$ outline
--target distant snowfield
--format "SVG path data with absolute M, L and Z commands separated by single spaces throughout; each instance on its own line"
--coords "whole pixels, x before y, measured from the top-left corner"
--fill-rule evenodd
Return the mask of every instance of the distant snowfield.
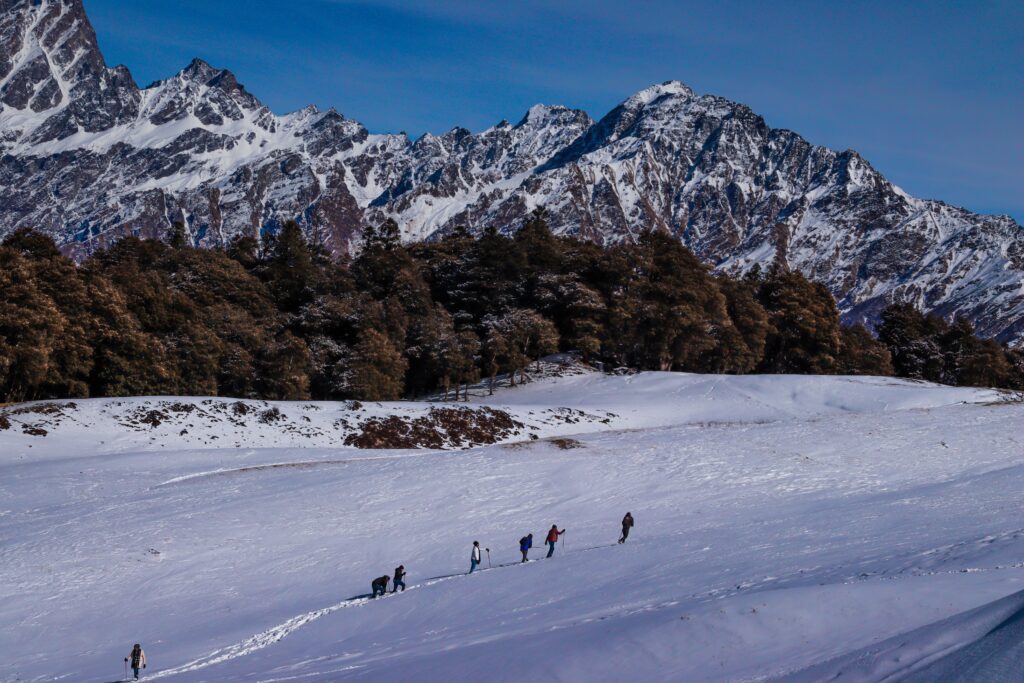
M 1024 613 L 1024 404 L 996 391 L 949 388 L 882 378 L 727 376 L 645 373 L 630 377 L 590 375 L 547 379 L 468 404 L 504 413 L 515 423 L 497 444 L 447 449 L 365 450 L 343 445 L 364 421 L 398 415 L 410 422 L 448 404 L 269 403 L 167 398 L 75 401 L 75 405 L 7 407 L 8 429 L 0 429 L 0 681 L 116 681 L 132 643 L 141 642 L 151 662 L 145 677 L 179 681 L 787 681 L 1010 680 L 1021 671 Z M 517 540 L 532 531 L 539 559 L 544 534 L 553 522 L 569 530 L 554 557 L 520 566 Z M 406 593 L 368 600 L 370 581 L 400 564 L 408 569 Z M 467 576 L 472 540 L 491 550 L 483 571 Z M 618 546 L 619 521 L 628 509 L 637 521 L 628 543 Z

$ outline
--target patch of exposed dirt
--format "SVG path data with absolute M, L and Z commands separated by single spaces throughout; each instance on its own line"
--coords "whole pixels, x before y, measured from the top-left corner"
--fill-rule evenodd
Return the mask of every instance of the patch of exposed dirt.
M 272 407 L 262 411 L 259 415 L 259 422 L 265 424 L 273 424 L 283 419 L 283 416 L 277 407 Z
M 47 436 L 48 432 L 47 430 L 40 427 L 28 424 L 22 424 L 22 430 L 26 435 L 35 436 L 40 436 L 44 437 Z
M 519 433 L 525 426 L 503 411 L 486 407 L 477 409 L 467 408 L 432 408 L 427 415 L 414 418 L 393 416 L 371 418 L 359 424 L 358 431 L 346 437 L 345 445 L 368 449 L 399 449 L 432 448 L 436 449 L 491 444 Z
M 0 430 L 6 430 L 10 429 L 11 423 L 5 414 L 0 414 Z
M 592 414 L 576 409 L 562 407 L 548 409 L 542 412 L 550 416 L 548 419 L 542 419 L 543 422 L 554 425 L 561 424 L 576 424 L 589 422 L 594 423 L 599 422 L 605 424 L 610 424 L 612 418 L 619 417 L 615 414 L 607 411 L 602 411 L 604 415 Z
M 8 412 L 12 415 L 35 415 L 58 416 L 64 416 L 66 410 L 74 410 L 78 408 L 77 404 L 72 402 L 62 404 L 54 403 L 42 403 L 24 406 Z
M 549 441 L 559 448 L 564 450 L 582 448 L 583 444 L 577 440 L 569 438 L 553 438 Z
M 154 409 L 148 411 L 139 419 L 139 423 L 142 424 L 149 425 L 152 429 L 158 426 L 163 422 L 169 419 L 169 416 L 164 412 Z

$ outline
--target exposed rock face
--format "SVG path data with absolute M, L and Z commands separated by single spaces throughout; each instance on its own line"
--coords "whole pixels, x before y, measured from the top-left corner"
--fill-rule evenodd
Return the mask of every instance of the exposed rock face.
M 107 68 L 80 0 L 0 0 L 0 234 L 25 225 L 47 230 L 70 253 L 79 257 L 126 234 L 163 236 L 175 220 L 184 221 L 197 245 L 217 246 L 240 234 L 260 235 L 289 219 L 300 221 L 312 239 L 339 253 L 353 249 L 364 224 L 395 217 L 408 240 L 424 239 L 459 225 L 514 230 L 534 207 L 544 205 L 551 213 L 553 229 L 604 242 L 626 239 L 648 226 L 670 231 L 714 267 L 733 271 L 770 263 L 778 250 L 793 267 L 830 285 L 848 319 L 869 319 L 890 299 L 910 300 L 929 310 L 970 317 L 982 333 L 1010 341 L 1024 340 L 1024 230 L 1008 216 L 982 216 L 936 201 L 914 199 L 889 182 L 854 151 L 837 152 L 811 144 L 793 132 L 771 128 L 748 107 L 714 96 L 701 96 L 675 81 L 643 89 L 595 123 L 584 111 L 537 104 L 516 125 L 504 122 L 477 134 L 458 127 L 440 136 L 375 135 L 332 110 L 323 113 L 312 107 L 284 116 L 275 115 L 227 72 L 197 60 L 175 76 L 140 90 L 125 67 Z

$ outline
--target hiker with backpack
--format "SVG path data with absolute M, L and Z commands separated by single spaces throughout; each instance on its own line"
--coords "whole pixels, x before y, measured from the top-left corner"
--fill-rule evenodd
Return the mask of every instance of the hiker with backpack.
M 478 541 L 474 541 L 471 553 L 471 565 L 469 573 L 471 574 L 481 562 L 482 558 L 481 549 Z
M 139 643 L 135 643 L 129 656 L 124 659 L 126 663 L 130 662 L 130 666 L 133 671 L 134 676 L 134 680 L 138 680 L 140 668 L 145 670 L 146 666 L 146 656 Z
M 373 580 L 371 585 L 372 587 L 372 597 L 375 598 L 379 596 L 384 596 L 387 592 L 387 586 L 391 576 L 385 575 Z
M 560 536 L 566 532 L 566 529 L 560 530 L 557 528 L 557 524 L 554 524 L 549 531 L 546 539 L 549 549 L 546 557 L 549 558 L 553 555 L 556 543 L 557 543 Z
M 526 536 L 520 539 L 520 550 L 522 554 L 522 563 L 526 563 L 528 560 L 528 553 L 532 546 L 532 532 Z
M 622 521 L 622 531 L 620 539 L 618 541 L 619 544 L 624 544 L 634 523 L 633 517 L 628 511 Z
M 405 588 L 404 577 L 406 573 L 404 569 L 404 565 L 401 565 L 396 568 L 394 572 L 392 593 L 398 592 L 399 585 L 401 589 L 404 593 Z

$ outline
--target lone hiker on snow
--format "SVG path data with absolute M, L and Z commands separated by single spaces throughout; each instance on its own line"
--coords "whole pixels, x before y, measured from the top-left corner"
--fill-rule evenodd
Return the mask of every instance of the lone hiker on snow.
M 371 585 L 372 587 L 372 597 L 375 598 L 379 596 L 377 595 L 383 596 L 386 594 L 388 581 L 390 580 L 390 576 L 384 575 L 373 580 Z
M 522 554 L 522 563 L 528 562 L 528 553 L 532 546 L 532 532 L 526 536 L 520 539 L 520 550 Z
M 546 557 L 551 558 L 554 552 L 555 546 L 561 534 L 565 533 L 566 529 L 559 530 L 556 524 L 551 527 L 548 533 L 546 539 L 549 549 Z
M 622 533 L 618 543 L 621 544 L 625 543 L 630 531 L 634 524 L 633 516 L 628 511 L 622 521 Z
M 135 643 L 129 656 L 125 658 L 125 662 L 129 662 L 134 674 L 134 680 L 138 680 L 140 668 L 145 670 L 146 666 L 146 658 L 140 644 Z
M 392 593 L 398 592 L 399 585 L 401 589 L 404 593 L 405 588 L 404 577 L 406 573 L 404 569 L 404 565 L 401 565 L 396 568 L 394 572 Z
M 471 555 L 471 567 L 469 573 L 471 574 L 481 562 L 481 550 L 478 541 L 474 541 L 472 550 Z

